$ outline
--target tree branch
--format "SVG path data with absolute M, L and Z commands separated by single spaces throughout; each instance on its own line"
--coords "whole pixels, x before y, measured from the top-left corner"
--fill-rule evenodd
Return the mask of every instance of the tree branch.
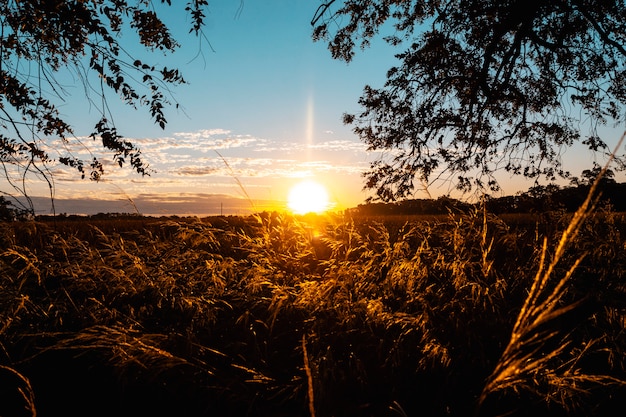
M 591 24 L 604 42 L 615 48 L 623 55 L 626 56 L 626 48 L 621 44 L 613 39 L 611 39 L 608 33 L 603 29 L 598 21 L 586 10 L 584 6 L 577 3 L 579 2 L 574 2 L 575 6 L 580 12 Z
M 317 9 L 310 23 L 312 25 L 310 26 L 315 26 L 328 9 L 335 1 L 336 0 L 330 0 L 329 2 L 321 4 Z

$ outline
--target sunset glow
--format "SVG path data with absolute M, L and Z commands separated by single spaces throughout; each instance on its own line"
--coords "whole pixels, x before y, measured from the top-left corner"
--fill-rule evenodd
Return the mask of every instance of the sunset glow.
M 183 216 L 241 215 L 260 211 L 285 210 L 290 187 L 305 179 L 316 179 L 326 194 L 308 203 L 289 200 L 288 209 L 294 212 L 336 210 L 356 207 L 377 194 L 375 190 L 364 190 L 364 174 L 380 156 L 389 154 L 368 150 L 368 145 L 355 134 L 352 126 L 343 123 L 342 113 L 359 113 L 358 101 L 365 85 L 384 86 L 390 66 L 394 65 L 398 51 L 382 39 L 374 40 L 347 65 L 332 58 L 325 42 L 312 42 L 310 22 L 318 7 L 309 2 L 280 0 L 275 2 L 214 2 L 211 6 L 210 23 L 206 34 L 216 51 L 207 62 L 196 58 L 200 52 L 184 23 L 188 13 L 155 1 L 154 6 L 172 22 L 173 36 L 182 43 L 174 55 L 144 56 L 170 68 L 180 68 L 187 83 L 174 88 L 176 105 L 164 108 L 167 124 L 163 130 L 150 116 L 149 107 L 140 106 L 135 110 L 113 95 L 107 104 L 118 133 L 140 149 L 142 158 L 150 167 L 150 175 L 140 176 L 127 162 L 122 169 L 90 134 L 102 115 L 90 103 L 95 97 L 86 97 L 73 71 L 58 74 L 60 82 L 68 85 L 67 92 L 54 103 L 71 122 L 76 139 L 69 142 L 53 136 L 45 138 L 45 150 L 55 162 L 46 167 L 54 176 L 54 203 L 50 198 L 49 184 L 36 174 L 25 182 L 37 214 L 46 215 L 56 213 L 90 215 L 102 212 L 137 213 L 158 216 L 176 215 Z M 464 199 L 470 197 L 454 187 L 440 166 L 431 176 L 442 181 L 426 185 L 418 183 L 410 198 L 437 198 L 441 196 Z M 59 158 L 67 155 L 87 161 L 97 157 L 104 163 L 105 174 L 100 181 L 82 180 L 78 170 L 58 164 Z M 583 145 L 575 143 L 563 158 L 564 170 L 576 175 L 588 164 L 589 154 Z M 523 176 L 512 177 L 503 169 L 495 173 L 505 195 L 513 195 L 536 184 Z M 599 127 L 599 137 L 620 137 L 622 127 Z M 0 190 L 11 191 L 15 187 L 0 176 Z M 626 173 L 617 171 L 615 181 L 624 182 Z M 200 57 L 212 50 L 204 45 Z M 15 171 L 16 179 L 23 173 Z
M 330 206 L 328 194 L 324 186 L 314 181 L 307 180 L 299 183 L 292 187 L 288 197 L 288 208 L 296 214 L 319 213 L 327 210 Z

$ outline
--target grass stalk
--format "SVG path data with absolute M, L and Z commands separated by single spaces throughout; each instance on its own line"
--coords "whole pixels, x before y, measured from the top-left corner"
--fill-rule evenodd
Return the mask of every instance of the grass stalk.
M 235 173 L 233 169 L 226 159 L 221 153 L 216 150 L 213 151 L 220 157 L 224 164 L 227 168 L 231 176 L 235 181 L 246 198 L 250 204 L 253 210 L 256 211 L 255 205 L 253 201 L 249 195 L 246 189 Z
M 307 384 L 308 388 L 307 392 L 308 400 L 308 406 L 311 417 L 315 417 L 315 404 L 314 397 L 313 378 L 308 356 L 306 345 L 306 338 L 304 334 L 302 337 L 302 341 L 303 357 L 304 367 L 307 377 Z
M 559 359 L 569 344 L 568 335 L 552 325 L 556 319 L 579 306 L 582 300 L 567 303 L 563 302 L 569 280 L 583 259 L 585 254 L 580 255 L 562 278 L 552 285 L 554 272 L 570 243 L 574 242 L 583 223 L 593 211 L 597 198 L 597 189 L 601 180 L 626 136 L 625 131 L 609 159 L 591 186 L 585 200 L 575 213 L 568 226 L 562 234 L 549 263 L 547 259 L 548 245 L 546 238 L 543 242 L 539 267 L 529 292 L 514 324 L 509 341 L 494 370 L 488 378 L 479 398 L 476 414 L 489 396 L 495 392 L 511 389 L 516 392 L 523 389 L 539 394 L 534 386 L 539 375 L 558 383 L 557 390 L 579 391 L 581 383 L 625 383 L 611 377 L 573 372 L 572 363 L 566 363 L 553 369 L 553 362 L 559 363 Z M 561 338 L 552 350 L 545 351 L 545 346 L 548 341 L 555 341 L 557 337 Z
M 5 371 L 14 376 L 23 384 L 23 389 L 22 387 L 16 388 L 18 392 L 24 401 L 24 410 L 32 417 L 36 417 L 37 413 L 35 403 L 35 398 L 34 391 L 30 383 L 29 379 L 22 375 L 21 373 L 10 367 L 2 365 L 0 365 L 0 370 Z

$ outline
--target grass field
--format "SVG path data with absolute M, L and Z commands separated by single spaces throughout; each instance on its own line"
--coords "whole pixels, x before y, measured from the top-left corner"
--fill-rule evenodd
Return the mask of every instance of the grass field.
M 626 331 L 626 221 L 623 215 L 597 209 L 572 230 L 572 215 L 558 212 L 541 215 L 495 216 L 480 211 L 450 216 L 355 218 L 337 215 L 298 216 L 270 212 L 250 217 L 70 219 L 0 224 L 0 416 L 489 416 L 504 415 L 598 416 L 619 415 L 626 405 Z

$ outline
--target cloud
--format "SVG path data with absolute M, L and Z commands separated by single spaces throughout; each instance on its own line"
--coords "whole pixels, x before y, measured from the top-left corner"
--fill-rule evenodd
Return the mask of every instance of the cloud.
M 218 158 L 206 159 L 206 164 L 196 164 L 173 167 L 168 171 L 171 175 L 188 177 L 241 178 L 298 178 L 312 176 L 316 173 L 330 172 L 339 174 L 360 175 L 366 167 L 364 163 L 354 162 L 337 164 L 325 159 L 306 161 L 282 158 L 258 158 L 224 157 Z
M 188 146 L 192 144 L 194 149 L 205 151 L 228 149 L 246 147 L 259 143 L 261 140 L 250 135 L 232 135 L 229 130 L 221 129 L 209 129 L 190 132 L 178 132 L 174 133 L 175 138 L 174 140 L 178 145 L 182 142 Z
M 365 144 L 359 142 L 344 140 L 337 140 L 333 141 L 329 141 L 318 143 L 310 144 L 306 147 L 310 149 L 315 149 L 331 151 L 344 151 L 361 152 L 365 152 L 367 148 Z
M 178 132 L 174 133 L 174 136 L 186 138 L 191 139 L 204 139 L 214 137 L 212 136 L 229 135 L 232 131 L 224 129 L 217 128 L 215 129 L 204 129 L 193 132 Z
M 142 159 L 155 171 L 148 177 L 143 177 L 135 172 L 127 164 L 121 169 L 113 162 L 112 153 L 103 150 L 100 142 L 87 137 L 65 144 L 59 140 L 49 142 L 50 147 L 70 152 L 88 163 L 96 155 L 104 165 L 106 173 L 100 183 L 80 179 L 80 174 L 71 168 L 57 164 L 49 166 L 57 186 L 57 196 L 67 198 L 89 198 L 89 193 L 93 192 L 92 198 L 114 197 L 119 188 L 132 195 L 137 195 L 149 191 L 168 196 L 171 192 L 208 190 L 235 194 L 241 197 L 241 183 L 252 195 L 267 196 L 280 196 L 293 179 L 319 177 L 335 183 L 336 187 L 351 187 L 360 179 L 361 173 L 368 168 L 366 146 L 358 141 L 326 136 L 329 140 L 307 143 L 302 140 L 289 142 L 259 138 L 252 135 L 240 135 L 225 129 L 204 129 L 190 132 L 181 131 L 168 136 L 153 138 L 126 138 L 142 150 Z
M 209 166 L 189 166 L 183 167 L 175 170 L 175 174 L 183 176 L 202 176 L 211 175 L 215 174 L 220 173 L 221 170 L 217 168 Z
M 270 152 L 274 153 L 279 152 L 284 152 L 290 154 L 299 153 L 304 155 L 304 152 L 310 150 L 336 152 L 366 152 L 367 148 L 364 143 L 347 140 L 334 140 L 310 144 L 293 142 L 295 143 L 268 143 L 264 146 L 257 147 L 254 151 L 261 152 Z

